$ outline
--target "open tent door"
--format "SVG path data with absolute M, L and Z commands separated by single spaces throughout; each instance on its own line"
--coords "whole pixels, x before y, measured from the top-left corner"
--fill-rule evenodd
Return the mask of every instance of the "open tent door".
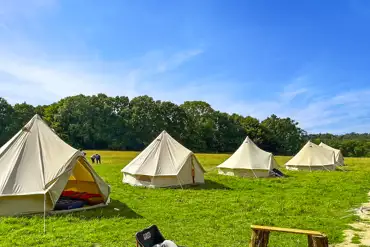
M 67 190 L 74 193 L 79 193 L 86 192 L 85 197 L 95 193 L 97 198 L 101 198 L 105 205 L 109 200 L 110 186 L 103 181 L 86 160 L 81 152 L 66 143 L 42 120 L 40 116 L 35 115 L 16 135 L 0 148 L 0 215 L 5 216 L 47 212 L 54 210 L 63 192 Z
M 96 194 L 100 194 L 99 188 L 96 183 L 91 173 L 84 165 L 85 161 L 84 159 L 80 157 L 77 161 L 77 162 L 68 180 L 68 182 L 65 188 L 65 190 L 78 192 L 84 192 Z
M 89 207 L 93 207 L 106 205 L 107 199 L 106 195 L 101 191 L 98 180 L 95 173 L 91 167 L 88 163 L 84 157 L 78 157 L 75 165 L 71 171 L 63 175 L 65 177 L 60 179 L 61 183 L 59 184 L 62 186 L 53 186 L 53 190 L 55 194 L 59 196 L 55 202 L 54 210 L 57 211 L 61 210 L 66 211 L 80 209 L 88 209 Z

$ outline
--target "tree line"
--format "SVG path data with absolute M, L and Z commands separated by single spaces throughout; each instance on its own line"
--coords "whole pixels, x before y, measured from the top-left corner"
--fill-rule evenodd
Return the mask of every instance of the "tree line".
M 195 152 L 231 153 L 236 150 L 247 135 L 261 148 L 272 153 L 282 155 L 294 155 L 308 139 L 318 142 L 323 141 L 336 148 L 341 148 L 346 156 L 370 156 L 370 136 L 366 134 L 350 134 L 339 136 L 328 134 L 309 135 L 299 127 L 297 122 L 289 118 L 283 118 L 273 115 L 261 121 L 250 116 L 242 116 L 238 114 L 229 114 L 215 110 L 208 103 L 201 101 L 187 101 L 180 105 L 167 101 L 160 101 L 148 96 L 141 96 L 130 99 L 124 96 L 110 97 L 104 94 L 92 95 L 94 96 L 79 95 L 64 98 L 57 102 L 49 105 L 32 106 L 26 103 L 10 105 L 4 98 L 0 98 L 0 145 L 4 144 L 37 112 L 55 131 L 64 140 L 74 147 L 83 149 L 116 150 L 142 150 L 164 129 L 181 143 Z
M 327 134 L 313 134 L 308 137 L 315 143 L 323 142 L 331 146 L 341 150 L 344 156 L 349 157 L 370 157 L 370 133 L 357 134 L 359 133 L 350 133 L 342 135 L 336 135 L 325 133 Z

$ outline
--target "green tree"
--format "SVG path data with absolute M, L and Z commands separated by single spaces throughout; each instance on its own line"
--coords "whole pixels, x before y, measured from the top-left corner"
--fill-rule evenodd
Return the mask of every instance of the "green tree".
M 211 151 L 210 147 L 212 144 L 214 138 L 214 134 L 215 124 L 212 115 L 214 113 L 214 109 L 207 103 L 202 101 L 186 101 L 180 106 L 185 112 L 187 116 L 186 128 L 185 129 L 186 134 L 185 141 L 186 145 L 193 148 L 196 152 L 204 152 Z
M 4 98 L 0 98 L 0 143 L 4 144 L 4 143 L 8 141 L 15 132 L 14 131 L 13 123 L 12 119 L 14 115 L 14 111 L 12 107 Z
M 307 134 L 302 129 L 298 127 L 298 123 L 293 120 L 289 118 L 279 118 L 275 115 L 271 115 L 271 116 L 264 120 L 261 124 L 268 130 L 269 134 L 269 142 L 271 143 L 275 150 L 272 150 L 276 153 L 286 155 L 293 155 L 299 151 L 305 141 L 304 136 Z
M 157 124 L 159 120 L 159 108 L 153 98 L 148 96 L 140 96 L 133 98 L 130 102 L 130 127 L 132 131 L 132 140 L 130 148 L 134 150 L 141 150 L 146 146 L 162 131 Z
M 190 149 L 197 152 L 234 152 L 247 135 L 261 148 L 276 154 L 293 155 L 299 150 L 304 142 L 309 139 L 318 144 L 322 142 L 341 150 L 345 156 L 353 157 L 370 156 L 370 133 L 350 133 L 342 135 L 335 135 L 328 133 L 323 133 L 307 135 L 298 125 L 295 121 L 289 118 L 279 118 L 274 114 L 261 122 L 257 119 L 250 116 L 245 117 L 237 114 L 229 114 L 214 110 L 208 103 L 201 101 L 188 101 L 179 106 L 169 101 L 156 101 L 148 96 L 135 97 L 131 101 L 126 97 L 108 97 L 105 93 L 91 96 L 79 95 L 65 98 L 53 104 L 35 107 L 26 103 L 17 104 L 13 107 L 4 99 L 0 97 L 0 144 L 4 144 L 36 113 L 42 116 L 47 123 L 57 132 L 60 137 L 76 148 L 93 149 L 140 150 L 149 144 L 162 130 L 166 130 L 174 137 Z
M 35 112 L 35 107 L 24 102 L 25 103 L 19 104 L 15 104 L 13 108 L 14 112 L 13 116 L 12 117 L 14 131 L 16 131 L 20 129 L 23 126 L 35 115 L 36 111 Z
M 165 101 L 161 102 L 160 100 L 156 102 L 158 109 L 158 122 L 157 129 L 165 130 L 169 133 L 176 139 L 183 142 L 186 136 L 185 130 L 186 131 L 187 114 L 182 108 L 175 104 L 171 102 Z
M 45 118 L 51 125 L 63 138 L 74 146 L 79 148 L 96 149 L 107 149 L 112 140 L 112 128 L 110 124 L 115 122 L 114 107 L 113 99 L 103 94 L 99 94 L 95 96 L 88 96 L 80 95 L 66 98 L 46 108 L 44 112 Z
M 120 97 L 116 97 L 111 100 L 112 105 L 113 113 L 112 111 L 113 116 L 110 123 L 108 123 L 109 128 L 110 132 L 111 140 L 110 144 L 108 146 L 109 149 L 118 150 L 125 150 L 130 149 L 132 145 L 131 140 L 133 136 L 132 131 L 130 124 L 130 114 L 129 101 L 128 97 Z
M 231 117 L 241 125 L 245 132 L 245 136 L 249 136 L 253 141 L 255 144 L 262 148 L 271 151 L 275 150 L 271 147 L 271 144 L 268 139 L 269 134 L 266 128 L 261 124 L 259 120 L 250 116 L 244 117 L 237 114 L 233 114 Z
M 220 111 L 214 111 L 212 115 L 214 123 L 214 127 L 213 131 L 214 133 L 214 137 L 212 145 L 208 148 L 215 152 L 234 152 L 242 142 L 246 136 L 246 132 L 241 123 L 234 117 L 226 113 L 218 112 Z

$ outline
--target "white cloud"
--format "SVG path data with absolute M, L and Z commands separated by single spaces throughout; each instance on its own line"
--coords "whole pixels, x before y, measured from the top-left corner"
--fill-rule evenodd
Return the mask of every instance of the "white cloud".
M 179 104 L 187 100 L 203 100 L 209 102 L 215 109 L 232 113 L 236 112 L 245 115 L 249 115 L 262 119 L 272 114 L 284 117 L 290 117 L 299 122 L 301 127 L 310 132 L 328 132 L 340 133 L 352 131 L 366 131 L 367 125 L 360 121 L 370 113 L 370 89 L 366 90 L 332 94 L 326 94 L 314 87 L 310 87 L 306 80 L 296 79 L 284 86 L 277 92 L 267 92 L 269 95 L 268 100 L 258 100 L 254 98 L 234 98 L 234 93 L 239 89 L 229 85 L 236 84 L 221 76 L 211 76 L 183 82 L 185 78 L 177 78 L 173 81 L 169 82 L 166 76 L 174 72 L 184 64 L 203 52 L 193 49 L 170 54 L 163 52 L 149 53 L 131 61 L 117 62 L 112 62 L 83 59 L 59 60 L 51 56 L 43 57 L 29 56 L 36 51 L 19 55 L 0 48 L 0 95 L 4 97 L 13 103 L 26 101 L 33 104 L 44 104 L 53 102 L 63 97 L 82 93 L 87 94 L 105 93 L 109 95 L 125 95 L 131 97 L 146 94 L 161 100 L 170 100 Z M 166 64 L 159 70 L 158 64 Z
M 40 43 L 29 37 L 24 30 L 27 24 L 32 23 L 34 27 L 41 24 L 36 21 L 56 10 L 58 6 L 58 0 L 1 0 L 0 17 L 0 53 L 0 95 L 13 103 L 26 101 L 33 104 L 54 102 L 64 97 L 82 93 L 89 95 L 99 93 L 105 93 L 111 95 L 125 95 L 131 97 L 139 95 L 150 86 L 153 77 L 170 72 L 203 52 L 198 49 L 186 49 L 171 53 L 160 50 L 148 52 L 140 57 L 129 59 L 125 61 L 101 61 L 88 49 L 76 52 L 66 50 L 62 51 L 47 47 L 49 44 Z M 81 36 L 78 44 L 83 44 L 84 40 Z
M 157 74 L 164 73 L 165 71 L 158 71 L 156 67 L 148 67 L 138 64 L 132 65 L 128 62 L 122 63 L 98 62 L 84 61 L 78 60 L 62 61 L 32 57 L 27 57 L 17 56 L 0 50 L 0 93 L 3 95 L 12 95 L 7 97 L 10 102 L 14 103 L 18 99 L 24 97 L 29 99 L 29 95 L 33 95 L 32 99 L 29 103 L 38 104 L 37 99 L 40 98 L 44 99 L 50 103 L 64 97 L 83 93 L 89 95 L 102 92 L 111 95 L 116 95 L 120 94 L 132 97 L 142 94 L 144 89 L 149 87 L 151 82 L 151 77 Z M 197 54 L 184 51 L 170 55 L 159 62 L 166 63 L 167 71 L 173 70 Z M 143 64 L 158 64 L 158 61 L 147 61 Z M 190 54 L 186 58 L 181 54 Z M 152 93 L 156 94 L 155 86 Z
M 292 100 L 296 97 L 300 95 L 304 94 L 308 92 L 308 89 L 302 85 L 301 80 L 303 79 L 299 78 L 295 80 L 293 80 L 295 81 L 285 86 L 279 96 L 280 96 L 280 99 L 284 101 L 288 101 L 288 102 Z
M 102 61 L 98 59 L 87 49 L 76 54 L 65 50 L 63 54 L 54 50 L 49 50 L 45 44 L 35 43 L 18 26 L 23 21 L 32 21 L 42 14 L 56 9 L 58 2 L 53 0 L 2 0 L 0 14 L 0 96 L 5 97 L 11 104 L 26 101 L 32 104 L 46 104 L 54 102 L 64 97 L 82 93 L 87 94 L 105 93 L 112 96 L 121 95 L 132 97 L 145 94 L 161 100 L 169 100 L 179 104 L 187 100 L 200 100 L 207 101 L 217 110 L 254 116 L 261 120 L 272 114 L 284 117 L 290 117 L 298 121 L 302 127 L 310 132 L 330 132 L 339 133 L 355 131 L 367 131 L 370 113 L 370 89 L 359 91 L 330 93 L 326 90 L 325 85 L 316 87 L 311 84 L 312 78 L 306 75 L 295 78 L 276 92 L 257 86 L 259 92 L 254 95 L 252 91 L 257 90 L 255 84 L 248 82 L 248 89 L 243 89 L 236 87 L 241 82 L 236 82 L 224 75 L 206 75 L 200 78 L 192 78 L 181 71 L 181 66 L 202 55 L 204 51 L 200 49 L 184 49 L 169 53 L 167 49 L 149 51 L 141 56 L 123 61 Z M 240 94 L 240 91 L 246 92 L 246 97 L 234 96 Z M 263 95 L 263 99 L 258 100 L 257 96 Z
M 295 84 L 294 82 L 282 88 L 281 91 L 271 96 L 271 99 L 264 101 L 245 101 L 235 102 L 229 101 L 224 109 L 229 112 L 237 112 L 244 115 L 250 115 L 261 120 L 273 114 L 283 117 L 289 117 L 299 122 L 301 127 L 310 133 L 324 132 L 337 133 L 345 133 L 354 131 L 361 132 L 368 132 L 370 124 L 366 124 L 370 121 L 370 88 L 348 92 L 328 93 L 325 89 L 320 90 L 314 87 L 310 88 L 301 84 Z
M 197 49 L 193 50 L 191 50 L 180 52 L 174 55 L 170 60 L 164 61 L 159 62 L 158 67 L 157 65 L 158 72 L 165 72 L 172 69 L 177 67 L 185 62 L 202 53 L 203 53 L 203 50 Z

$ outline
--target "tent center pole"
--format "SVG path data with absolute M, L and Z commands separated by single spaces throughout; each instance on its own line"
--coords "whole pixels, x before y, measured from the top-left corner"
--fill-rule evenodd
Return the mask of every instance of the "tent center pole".
M 44 226 L 44 234 L 46 234 L 46 193 L 44 193 L 44 218 L 43 216 L 44 220 L 43 218 Z

